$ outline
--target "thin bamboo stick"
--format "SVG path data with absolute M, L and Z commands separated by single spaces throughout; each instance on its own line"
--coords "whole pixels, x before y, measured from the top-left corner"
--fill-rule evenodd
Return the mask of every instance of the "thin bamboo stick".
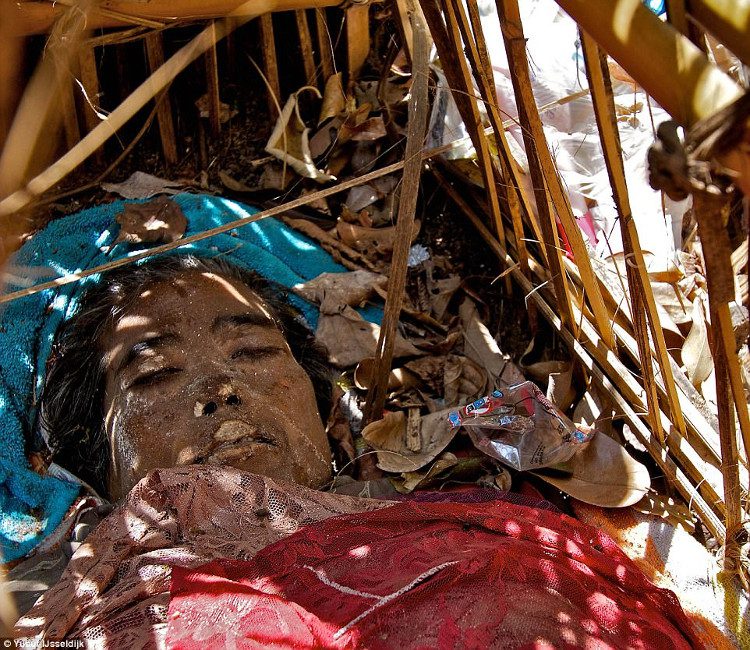
M 721 281 L 725 271 L 719 267 L 729 265 L 728 255 L 721 255 L 722 249 L 720 248 L 705 256 L 705 274 L 708 287 L 709 307 L 712 325 L 712 334 L 709 338 L 714 364 L 716 383 L 722 462 L 722 472 L 724 480 L 724 498 L 726 505 L 726 517 L 725 521 L 727 536 L 725 544 L 724 568 L 727 572 L 739 573 L 740 547 L 736 536 L 741 529 L 742 517 L 740 496 L 739 461 L 736 434 L 734 424 L 734 410 L 730 396 L 729 368 L 730 356 L 734 356 L 734 336 L 729 348 L 724 334 L 728 324 L 731 336 L 731 324 L 727 301 L 729 297 L 727 289 Z M 724 226 L 723 214 L 728 202 L 728 197 L 711 195 L 696 191 L 693 195 L 694 210 L 698 224 L 698 232 L 705 247 L 720 237 L 728 239 Z M 747 408 L 743 393 L 741 402 Z
M 295 17 L 299 38 L 303 64 L 305 75 L 307 85 L 316 86 L 316 67 L 313 52 L 312 42 L 306 10 L 295 10 Z
M 61 75 L 59 79 L 59 94 L 60 108 L 62 115 L 63 129 L 65 137 L 65 142 L 68 149 L 73 147 L 80 139 L 80 130 L 72 84 L 72 76 Z
M 645 384 L 649 398 L 649 409 L 654 413 L 652 424 L 659 440 L 664 442 L 664 435 L 655 416 L 658 404 L 656 384 L 653 380 L 651 346 L 645 326 L 647 319 L 656 350 L 656 356 L 667 393 L 669 413 L 674 424 L 682 436 L 686 435 L 686 428 L 673 378 L 667 350 L 638 235 L 630 208 L 628 192 L 616 119 L 614 115 L 614 103 L 609 82 L 607 64 L 595 42 L 585 31 L 581 30 L 580 34 L 594 109 L 611 186 L 620 224 L 626 256 L 633 262 L 627 265 L 628 285 L 633 302 L 632 313 L 643 370 L 649 377 Z
M 11 214 L 25 206 L 35 197 L 47 190 L 58 182 L 90 156 L 149 101 L 172 81 L 176 75 L 214 44 L 237 27 L 260 14 L 293 4 L 297 0 L 246 0 L 236 11 L 227 18 L 205 28 L 191 41 L 180 49 L 162 66 L 153 73 L 102 122 L 74 147 L 46 170 L 28 182 L 26 186 L 0 201 L 0 216 Z M 19 186 L 22 175 L 15 172 L 10 179 L 3 179 L 11 188 Z M 335 4 L 336 0 L 308 0 L 308 4 L 316 6 L 327 6 Z M 34 126 L 41 124 L 41 120 L 29 108 L 29 119 L 34 118 Z M 39 133 L 39 129 L 29 128 L 33 132 Z
M 158 102 L 157 115 L 162 149 L 165 161 L 169 165 L 175 165 L 178 159 L 178 153 L 175 137 L 171 103 L 167 87 L 163 92 L 164 97 L 156 100 Z M 159 68 L 164 62 L 163 37 L 161 32 L 155 32 L 145 36 L 145 44 L 149 68 L 151 72 Z
M 587 32 L 681 125 L 688 126 L 728 105 L 742 94 L 742 90 L 730 78 L 709 62 L 700 50 L 671 26 L 663 22 L 643 5 L 641 0 L 613 0 L 592 2 L 588 0 L 557 0 L 558 4 Z
M 363 417 L 363 425 L 380 418 L 384 407 L 398 324 L 405 292 L 408 258 L 411 241 L 410 235 L 414 222 L 422 168 L 420 153 L 426 133 L 429 109 L 428 92 L 429 69 L 428 65 L 429 45 L 426 26 L 417 12 L 411 12 L 410 17 L 414 38 L 414 46 L 412 72 L 413 80 L 410 93 L 405 161 L 396 227 L 396 241 L 391 265 L 383 320 L 375 354 L 375 364 L 372 372 L 373 382 L 368 392 Z M 417 0 L 408 0 L 411 4 Z
M 530 167 L 533 156 L 545 181 L 545 185 L 569 242 L 577 265 L 582 276 L 584 289 L 596 324 L 602 336 L 611 348 L 615 345 L 611 324 L 603 299 L 599 282 L 593 271 L 588 251 L 584 243 L 582 234 L 572 212 L 567 194 L 548 149 L 540 116 L 532 93 L 520 14 L 517 0 L 497 0 L 498 13 L 501 18 L 501 27 L 509 56 L 509 62 L 517 76 L 512 77 L 520 117 L 523 113 L 524 138 L 527 154 L 534 149 L 534 155 L 529 157 Z M 550 212 L 551 228 L 555 231 L 556 225 Z

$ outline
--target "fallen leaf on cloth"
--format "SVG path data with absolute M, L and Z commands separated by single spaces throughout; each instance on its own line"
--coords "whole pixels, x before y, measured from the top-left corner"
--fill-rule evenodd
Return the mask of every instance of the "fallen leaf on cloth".
M 362 435 L 369 446 L 377 451 L 377 465 L 382 470 L 399 473 L 416 471 L 434 459 L 450 442 L 458 432 L 458 428 L 452 428 L 448 420 L 449 408 L 421 417 L 419 433 L 420 451 L 410 449 L 407 442 L 407 418 L 404 411 L 388 412 L 383 419 L 371 423 L 363 429 Z
M 309 143 L 309 134 L 310 130 L 304 123 L 299 114 L 298 98 L 300 93 L 307 90 L 313 92 L 320 98 L 320 92 L 312 86 L 306 86 L 290 96 L 285 105 L 279 117 L 265 148 L 266 151 L 291 167 L 301 176 L 313 179 L 321 183 L 335 180 L 335 177 L 317 169 L 312 159 Z
M 329 314 L 321 313 L 316 333 L 317 340 L 327 347 L 331 363 L 338 367 L 343 368 L 354 366 L 365 358 L 375 356 L 376 348 L 380 332 L 380 327 L 363 319 L 352 307 L 344 306 L 339 313 Z M 393 357 L 397 358 L 405 356 L 419 356 L 424 354 L 397 332 L 396 336 Z
M 127 199 L 139 199 L 148 198 L 160 194 L 175 194 L 179 192 L 182 187 L 181 183 L 160 178 L 140 171 L 136 171 L 127 179 L 121 183 L 102 183 L 101 186 L 105 191 L 115 193 Z
M 692 384 L 698 388 L 710 375 L 713 370 L 713 362 L 708 341 L 708 335 L 702 301 L 699 297 L 695 297 L 692 308 L 692 316 L 693 324 L 682 348 L 682 361 L 686 368 L 687 374 Z
M 147 243 L 166 243 L 176 241 L 184 235 L 187 225 L 187 220 L 179 205 L 170 199 L 161 197 L 145 203 L 136 203 L 126 204 L 124 210 L 116 216 L 116 220 L 121 227 L 117 237 L 113 245 L 123 241 L 134 244 Z
M 566 465 L 571 473 L 546 469 L 533 471 L 532 473 L 566 493 L 583 502 L 602 507 L 623 507 L 635 504 L 643 498 L 650 488 L 650 477 L 646 467 L 632 458 L 624 448 L 605 434 L 597 433 L 589 442 L 587 446 L 571 458 Z
M 329 314 L 338 313 L 342 305 L 348 305 L 354 307 L 359 306 L 372 296 L 376 286 L 385 288 L 388 282 L 388 278 L 379 274 L 364 270 L 358 270 L 353 272 L 343 273 L 323 273 L 309 281 L 293 287 L 294 291 L 308 300 L 319 304 L 321 313 Z

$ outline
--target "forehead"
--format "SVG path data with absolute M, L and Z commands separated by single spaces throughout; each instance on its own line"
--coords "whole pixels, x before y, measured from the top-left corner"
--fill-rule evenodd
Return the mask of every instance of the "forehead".
M 273 322 L 271 311 L 259 295 L 243 283 L 211 272 L 190 270 L 182 272 L 167 280 L 160 281 L 144 286 L 112 328 L 112 334 L 120 336 L 128 332 L 137 335 L 137 331 L 159 325 L 179 325 L 183 323 L 189 325 L 202 320 L 211 320 L 224 315 L 252 313 Z

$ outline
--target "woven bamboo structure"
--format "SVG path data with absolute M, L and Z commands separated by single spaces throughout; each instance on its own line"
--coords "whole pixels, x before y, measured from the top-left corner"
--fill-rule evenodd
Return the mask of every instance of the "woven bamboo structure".
M 626 272 L 631 316 L 614 318 L 617 299 L 591 262 L 545 138 L 531 86 L 518 0 L 497 0 L 498 15 L 509 60 L 535 195 L 529 196 L 518 176 L 521 172 L 506 139 L 502 117 L 494 107 L 491 67 L 475 0 L 394 0 L 414 69 L 427 76 L 428 37 L 434 41 L 450 87 L 477 154 L 486 194 L 486 215 L 478 214 L 446 180 L 446 189 L 495 252 L 529 302 L 551 323 L 595 382 L 608 393 L 621 415 L 669 480 L 724 548 L 725 570 L 740 575 L 740 536 L 750 508 L 749 491 L 750 422 L 729 311 L 735 288 L 726 286 L 732 260 L 724 222 L 726 196 L 696 189 L 694 203 L 701 240 L 713 243 L 705 268 L 709 290 L 712 353 L 716 371 L 719 431 L 715 430 L 692 402 L 687 380 L 668 353 L 630 206 L 605 55 L 610 55 L 683 126 L 690 127 L 730 105 L 742 95 L 742 88 L 714 65 L 701 47 L 706 33 L 729 48 L 745 65 L 750 64 L 750 0 L 734 0 L 731 9 L 717 0 L 668 1 L 668 22 L 663 22 L 636 0 L 557 0 L 579 24 L 591 96 L 629 264 Z M 307 24 L 314 19 L 322 33 L 323 8 L 340 5 L 339 0 L 157 0 L 147 3 L 125 0 L 30 1 L 1 3 L 0 37 L 5 55 L 0 62 L 0 79 L 18 79 L 24 39 L 49 32 L 49 48 L 57 56 L 42 58 L 19 101 L 8 83 L 0 96 L 0 234 L 11 233 L 20 212 L 91 157 L 101 155 L 101 147 L 144 106 L 154 105 L 165 159 L 172 162 L 178 156 L 170 108 L 169 83 L 201 56 L 208 62 L 206 84 L 212 129 L 220 128 L 215 49 L 217 42 L 251 19 L 259 20 L 267 54 L 264 69 L 270 88 L 279 95 L 269 11 L 296 11 L 307 76 L 322 66 L 319 83 L 332 71 L 331 51 L 322 43 L 313 44 Z M 95 97 L 98 82 L 93 50 L 140 38 L 147 52 L 150 74 L 106 119 L 76 114 L 67 70 L 75 66 L 84 91 Z M 256 214 L 253 219 L 277 214 L 404 168 L 404 185 L 415 190 L 425 161 L 442 150 L 423 150 L 426 89 L 415 83 L 413 102 L 405 161 Z M 369 400 L 370 414 L 382 403 L 405 276 L 405 253 L 396 248 L 375 381 Z M 347 3 L 341 10 L 346 16 L 348 74 L 355 76 L 369 50 L 367 3 Z M 60 118 L 69 146 L 67 152 L 42 170 L 34 169 L 34 151 L 55 118 Z M 204 27 L 172 56 L 164 56 L 163 30 L 187 23 L 199 23 Z M 740 170 L 748 168 L 748 152 L 730 148 L 717 155 L 723 165 Z M 398 227 L 409 233 L 415 205 L 406 200 L 400 204 Z M 0 298 L 3 303 L 47 286 L 79 279 L 68 277 Z M 561 252 L 559 228 L 563 229 L 573 253 L 574 262 Z M 639 377 L 626 369 L 626 357 L 641 365 Z M 532 250 L 525 242 L 530 235 L 542 245 Z M 480 120 L 480 106 L 486 109 L 490 128 Z M 187 239 L 148 252 L 184 246 Z M 227 232 L 248 220 L 221 227 Z M 94 37 L 93 28 L 108 28 Z M 738 184 L 750 185 L 747 175 Z

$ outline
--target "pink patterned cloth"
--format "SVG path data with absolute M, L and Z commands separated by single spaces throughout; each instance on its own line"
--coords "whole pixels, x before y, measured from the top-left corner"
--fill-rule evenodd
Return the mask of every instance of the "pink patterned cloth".
M 301 527 L 333 516 L 382 508 L 390 503 L 320 492 L 228 468 L 208 466 L 192 466 L 151 472 L 130 493 L 121 505 L 95 529 L 71 559 L 59 583 L 47 592 L 17 625 L 16 635 L 38 639 L 82 638 L 89 646 L 128 649 L 164 646 L 172 567 L 193 568 L 219 558 L 248 560 L 264 547 L 295 532 Z

